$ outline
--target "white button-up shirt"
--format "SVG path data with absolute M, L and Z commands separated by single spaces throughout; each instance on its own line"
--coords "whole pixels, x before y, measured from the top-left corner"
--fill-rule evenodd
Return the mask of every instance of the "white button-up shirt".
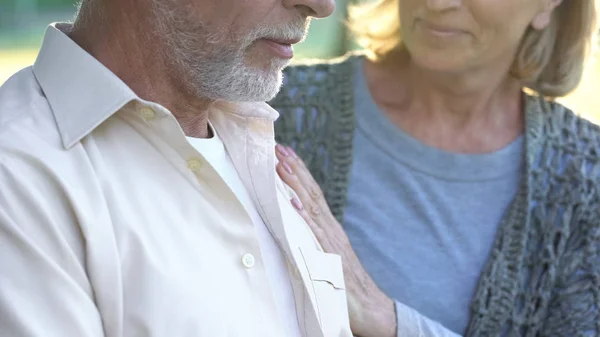
M 173 337 L 285 337 L 264 266 L 254 225 L 240 202 L 217 173 L 188 142 L 173 115 L 162 106 L 142 100 L 117 77 L 53 25 L 49 27 L 35 65 L 18 73 L 0 87 L 0 334 L 4 337 L 97 337 Z M 208 117 L 219 134 L 239 174 L 265 222 L 285 256 L 291 277 L 299 326 L 305 337 L 351 337 L 340 256 L 324 253 L 308 227 L 289 203 L 291 192 L 275 174 L 273 122 L 278 114 L 264 103 L 218 103 Z
M 214 137 L 204 139 L 187 137 L 190 143 L 219 174 L 244 207 L 250 217 L 255 228 L 262 255 L 262 263 L 266 271 L 271 291 L 274 297 L 279 315 L 279 320 L 286 332 L 286 337 L 302 337 L 298 322 L 293 290 L 285 256 L 262 218 L 250 194 L 241 180 L 238 173 L 217 132 L 209 123 L 210 129 Z M 253 254 L 247 253 L 242 259 L 244 266 L 248 268 L 254 267 L 256 261 Z

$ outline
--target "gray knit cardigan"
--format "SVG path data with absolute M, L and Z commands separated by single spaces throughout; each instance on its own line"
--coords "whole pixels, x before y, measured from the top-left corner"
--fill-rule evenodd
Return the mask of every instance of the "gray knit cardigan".
M 490 256 L 482 273 L 471 306 L 470 321 L 466 336 L 488 337 L 497 336 L 600 336 L 600 128 L 576 115 L 565 107 L 534 96 L 526 96 L 525 174 L 518 193 L 501 222 Z M 354 66 L 363 56 L 353 54 L 334 60 L 294 65 L 286 69 L 283 89 L 270 104 L 281 114 L 275 126 L 277 142 L 292 146 L 303 159 L 321 187 L 333 214 L 342 223 L 353 151 L 352 146 L 355 124 L 353 89 Z

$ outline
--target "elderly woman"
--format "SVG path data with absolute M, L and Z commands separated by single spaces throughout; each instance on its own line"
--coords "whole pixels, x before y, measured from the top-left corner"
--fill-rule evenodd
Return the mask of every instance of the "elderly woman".
M 271 103 L 281 114 L 276 126 L 278 145 L 279 174 L 297 193 L 292 202 L 311 225 L 325 250 L 343 255 L 353 332 L 358 336 L 600 336 L 600 129 L 554 101 L 577 87 L 594 30 L 595 12 L 593 0 L 384 0 L 352 12 L 350 25 L 367 51 L 331 61 L 292 66 L 286 70 L 283 90 Z

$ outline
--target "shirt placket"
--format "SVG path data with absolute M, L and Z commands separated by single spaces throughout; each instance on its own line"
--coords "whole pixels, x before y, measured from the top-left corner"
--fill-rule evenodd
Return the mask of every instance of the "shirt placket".
M 255 299 L 255 305 L 258 310 L 254 313 L 262 319 L 255 320 L 256 331 L 263 329 L 265 333 L 269 331 L 283 331 L 278 326 L 279 320 L 271 319 L 278 315 L 268 280 L 256 231 L 250 217 L 242 204 L 221 177 L 200 153 L 188 142 L 174 117 L 169 113 L 160 108 L 146 105 L 139 105 L 134 108 L 137 113 L 160 139 L 163 144 L 157 146 L 169 162 L 186 177 L 188 181 L 202 193 L 210 194 L 218 193 L 223 194 L 228 193 L 233 199 L 229 201 L 216 200 L 222 212 L 231 212 L 233 207 L 239 207 L 241 212 L 245 213 L 247 220 L 242 226 L 248 226 L 244 241 L 232 243 L 231 248 L 235 250 L 239 258 L 239 268 L 243 268 L 248 281 L 248 291 L 253 292 Z
M 229 133 L 231 137 L 235 136 L 244 140 L 243 146 L 229 144 L 225 141 L 227 137 L 223 137 L 226 146 L 233 154 L 232 159 L 239 161 L 236 166 L 243 168 L 240 173 L 245 179 L 246 186 L 257 203 L 259 212 L 268 228 L 286 257 L 292 275 L 298 271 L 298 263 L 292 251 L 293 247 L 289 244 L 292 239 L 286 233 L 277 194 L 275 170 L 274 137 L 273 122 L 264 118 L 250 117 L 243 118 L 237 117 L 234 122 L 220 120 L 224 117 L 220 114 L 216 120 L 221 122 L 214 125 L 221 125 L 220 134 Z M 322 331 L 315 310 L 306 294 L 307 290 L 305 285 L 292 276 L 292 284 L 300 323 L 304 336 L 311 337 L 322 337 Z

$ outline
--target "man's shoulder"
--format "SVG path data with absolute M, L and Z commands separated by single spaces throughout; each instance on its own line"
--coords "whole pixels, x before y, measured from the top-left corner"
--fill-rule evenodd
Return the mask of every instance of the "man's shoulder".
M 22 70 L 6 81 L 0 88 L 0 185 L 4 186 L 4 194 L 10 194 L 29 185 L 29 181 L 47 182 L 52 172 L 63 165 L 68 157 L 68 153 L 64 148 L 48 101 L 38 83 L 31 67 Z
M 34 75 L 32 67 L 28 67 L 20 71 L 8 79 L 0 88 L 0 155 L 4 152 L 18 148 L 22 149 L 32 144 L 60 145 L 60 138 L 50 105 Z M 43 140 L 41 143 L 33 140 Z
M 32 107 L 37 105 L 38 101 L 43 98 L 43 94 L 35 78 L 32 67 L 28 67 L 21 70 L 10 77 L 0 88 L 0 130 L 4 130 L 8 125 L 18 119 L 22 118 L 31 111 Z

